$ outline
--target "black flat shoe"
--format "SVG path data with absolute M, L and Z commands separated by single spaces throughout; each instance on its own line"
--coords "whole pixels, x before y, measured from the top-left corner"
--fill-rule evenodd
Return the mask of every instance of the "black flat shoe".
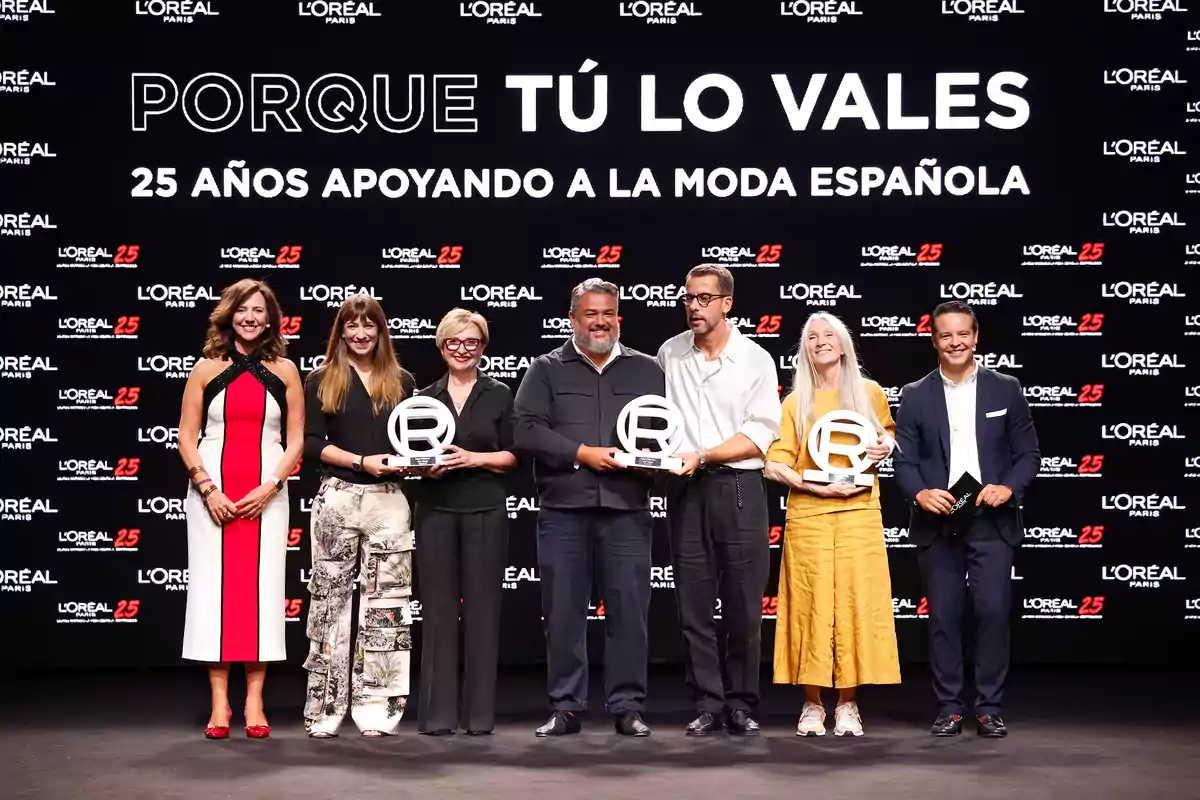
M 565 711 L 555 711 L 545 724 L 535 730 L 535 736 L 540 737 L 557 736 L 580 733 L 582 727 L 581 722 L 576 714 Z
M 435 729 L 437 730 L 425 731 L 420 731 L 420 735 L 435 736 L 449 736 L 454 735 L 455 731 L 447 729 Z
M 977 717 L 978 723 L 977 734 L 982 737 L 989 738 L 1003 738 L 1007 736 L 1007 729 L 1005 723 L 999 715 L 995 714 L 988 714 Z
M 962 730 L 961 723 L 962 717 L 957 714 L 942 713 L 937 716 L 930 730 L 931 735 L 942 737 L 950 737 L 960 735 Z
M 760 725 L 751 717 L 747 711 L 738 709 L 732 712 L 729 716 L 726 726 L 726 730 L 730 735 L 739 736 L 760 736 Z
M 651 735 L 651 729 L 643 721 L 640 712 L 634 711 L 627 711 L 615 716 L 614 721 L 615 730 L 620 734 L 630 736 L 642 737 Z
M 703 712 L 686 727 L 686 735 L 691 736 L 705 736 L 710 735 L 720 730 L 721 724 L 715 715 L 710 712 Z

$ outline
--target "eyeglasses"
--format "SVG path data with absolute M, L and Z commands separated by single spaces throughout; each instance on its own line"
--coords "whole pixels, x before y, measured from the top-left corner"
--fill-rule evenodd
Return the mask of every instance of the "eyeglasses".
M 680 304 L 686 307 L 694 301 L 698 303 L 701 307 L 707 307 L 714 299 L 732 296 L 727 294 L 714 294 L 705 293 L 697 295 L 691 294 L 684 294 L 679 299 Z
M 451 352 L 461 350 L 468 352 L 474 352 L 482 345 L 482 340 L 475 338 L 463 339 L 463 340 L 453 338 L 444 340 L 443 345 L 444 349 Z

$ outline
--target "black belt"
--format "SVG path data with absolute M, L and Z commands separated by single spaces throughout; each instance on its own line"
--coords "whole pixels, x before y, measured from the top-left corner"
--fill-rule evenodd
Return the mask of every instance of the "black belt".
M 735 479 L 735 486 L 737 501 L 737 506 L 739 509 L 743 507 L 743 500 L 742 491 L 740 483 L 740 475 L 744 473 L 759 472 L 761 475 L 761 470 L 744 469 L 736 468 L 723 464 L 707 466 L 697 470 L 697 474 L 702 476 L 706 474 L 733 474 Z
M 698 472 L 703 473 L 725 474 L 732 473 L 737 474 L 755 472 L 761 472 L 761 469 L 737 468 L 722 464 L 707 465 L 697 470 Z

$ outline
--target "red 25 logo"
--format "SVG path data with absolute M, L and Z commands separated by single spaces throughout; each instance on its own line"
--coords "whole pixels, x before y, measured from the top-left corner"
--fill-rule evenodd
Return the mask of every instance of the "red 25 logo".
M 1094 615 L 1098 615 L 1102 612 L 1105 602 L 1105 596 L 1089 596 L 1083 598 L 1078 613 L 1079 616 Z
M 780 329 L 782 319 L 782 315 L 761 315 L 755 330 L 756 334 L 777 333 Z
M 136 457 L 134 458 L 122 458 L 118 459 L 117 465 L 114 470 L 114 476 L 119 477 L 131 477 L 137 475 L 140 468 L 140 458 Z
M 1104 253 L 1105 243 L 1101 242 L 1087 242 L 1082 245 L 1081 252 L 1079 258 L 1079 262 L 1088 262 L 1097 261 L 1101 259 Z
M 124 387 L 119 387 L 117 395 L 114 401 L 114 406 L 133 406 L 137 405 L 140 392 L 140 387 Z
M 1077 329 L 1080 332 L 1093 332 L 1100 331 L 1102 327 L 1104 319 L 1104 313 L 1088 313 L 1083 315 Z
M 287 264 L 289 265 L 298 263 L 301 257 L 302 251 L 302 246 L 298 245 L 285 245 L 280 247 L 275 264 Z
M 940 261 L 942 255 L 943 243 L 923 243 L 920 247 L 916 260 L 917 263 L 935 263 Z
M 136 528 L 130 529 L 119 529 L 117 538 L 114 544 L 114 548 L 136 548 L 140 539 L 141 530 Z
M 116 610 L 114 612 L 114 619 L 132 619 L 137 617 L 140 607 L 140 600 L 136 599 L 123 599 L 118 602 Z
M 285 316 L 281 317 L 280 330 L 280 335 L 299 335 L 302 323 L 302 316 Z
M 140 316 L 119 316 L 114 329 L 114 335 L 132 335 L 136 333 L 140 326 Z
M 1078 540 L 1079 544 L 1097 544 L 1101 542 L 1103 538 L 1105 525 L 1089 525 L 1083 527 Z
M 782 244 L 765 244 L 760 246 L 758 254 L 755 259 L 755 263 L 776 263 L 781 259 Z
M 135 245 L 121 244 L 118 249 L 114 259 L 114 264 L 130 264 L 135 263 L 138 259 L 140 249 L 140 245 Z
M 1104 393 L 1104 384 L 1087 384 L 1080 388 L 1078 395 L 1078 402 L 1082 404 L 1089 403 L 1099 403 Z

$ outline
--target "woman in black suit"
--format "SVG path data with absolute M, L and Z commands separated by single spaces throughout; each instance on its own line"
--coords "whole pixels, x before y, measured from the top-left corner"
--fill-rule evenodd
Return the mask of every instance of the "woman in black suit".
M 417 506 L 417 581 L 423 612 L 418 732 L 433 735 L 453 734 L 460 724 L 470 735 L 490 734 L 494 725 L 495 694 L 504 567 L 508 550 L 507 488 L 503 475 L 517 466 L 512 450 L 512 392 L 507 385 L 479 372 L 477 367 L 488 341 L 488 324 L 480 314 L 455 308 L 442 318 L 435 333 L 436 343 L 448 369 L 444 377 L 419 393 L 440 400 L 455 413 L 456 433 L 443 464 L 429 471 L 423 479 Z M 461 713 L 459 703 L 458 624 L 460 609 L 465 629 Z

